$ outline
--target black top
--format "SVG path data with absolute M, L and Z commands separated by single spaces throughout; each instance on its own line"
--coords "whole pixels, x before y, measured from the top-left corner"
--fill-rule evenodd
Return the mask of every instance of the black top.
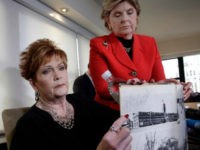
M 83 100 L 75 94 L 71 94 L 67 96 L 67 100 L 73 105 L 75 113 L 75 123 L 73 128 L 69 130 L 62 127 L 52 119 L 52 118 L 47 112 L 40 109 L 34 105 L 30 109 L 24 116 L 20 118 L 17 124 L 14 136 L 11 145 L 11 150 L 72 150 L 95 150 L 98 144 L 103 136 L 112 124 L 119 116 L 118 112 L 111 113 L 109 109 L 99 104 L 94 101 L 89 102 Z M 109 116 L 106 114 L 112 114 Z
M 133 38 L 129 40 L 124 39 L 120 37 L 118 37 L 119 41 L 121 42 L 125 49 L 130 58 L 132 59 L 132 55 L 133 51 L 132 47 L 133 43 Z
M 75 79 L 73 86 L 73 92 L 76 93 L 80 94 L 81 95 L 86 97 L 86 100 L 94 100 L 95 94 L 95 89 L 92 82 L 86 73 L 84 73 L 84 74 Z

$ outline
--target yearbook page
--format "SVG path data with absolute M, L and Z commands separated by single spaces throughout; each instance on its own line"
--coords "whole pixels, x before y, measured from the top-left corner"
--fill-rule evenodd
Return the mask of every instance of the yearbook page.
M 187 133 L 185 113 L 183 99 L 183 93 L 181 85 L 169 84 L 145 84 L 143 85 L 122 85 L 119 87 L 120 97 L 120 109 L 121 115 L 129 114 L 130 123 L 131 128 L 132 142 L 132 150 L 188 150 L 187 141 Z

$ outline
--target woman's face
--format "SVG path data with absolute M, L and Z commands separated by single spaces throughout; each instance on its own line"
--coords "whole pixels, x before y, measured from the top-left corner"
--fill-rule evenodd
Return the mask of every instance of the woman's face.
M 68 92 L 68 82 L 67 69 L 64 64 L 61 58 L 53 56 L 50 60 L 50 61 L 45 64 L 42 64 L 39 68 L 36 74 L 36 81 L 35 81 L 31 84 L 35 87 L 33 88 L 38 91 L 41 97 L 42 98 L 48 100 L 65 96 Z
M 130 4 L 126 1 L 119 3 L 110 13 L 108 20 L 108 24 L 110 28 L 111 28 L 115 35 L 121 37 L 125 39 L 131 39 L 132 37 L 132 35 L 135 31 L 137 23 L 137 13 L 135 8 Z

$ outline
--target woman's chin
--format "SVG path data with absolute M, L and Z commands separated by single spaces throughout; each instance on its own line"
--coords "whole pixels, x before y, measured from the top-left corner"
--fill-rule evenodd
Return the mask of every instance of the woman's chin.
M 60 97 L 65 96 L 68 94 L 68 90 L 64 89 L 60 89 L 56 91 L 55 92 L 54 94 L 56 97 Z
M 127 37 L 132 37 L 133 33 L 129 31 L 124 31 L 120 33 L 120 37 L 124 37 L 122 38 Z

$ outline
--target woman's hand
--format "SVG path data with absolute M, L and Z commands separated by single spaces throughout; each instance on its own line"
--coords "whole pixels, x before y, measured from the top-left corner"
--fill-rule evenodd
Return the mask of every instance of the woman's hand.
M 126 84 L 133 85 L 140 85 L 146 83 L 147 83 L 147 81 L 138 79 L 139 78 L 131 78 L 133 79 L 128 79 L 126 83 Z
M 110 129 L 106 133 L 100 142 L 97 148 L 97 150 L 131 150 L 131 144 L 132 138 L 130 134 L 131 133 L 130 129 L 126 127 L 122 127 L 123 123 L 127 121 L 127 117 L 126 116 L 122 116 L 114 122 Z
M 192 88 L 190 87 L 192 87 L 192 83 L 190 82 L 185 82 L 187 83 L 182 82 L 181 83 L 183 86 L 184 97 L 184 101 L 188 100 L 188 99 L 191 95 L 193 92 Z

